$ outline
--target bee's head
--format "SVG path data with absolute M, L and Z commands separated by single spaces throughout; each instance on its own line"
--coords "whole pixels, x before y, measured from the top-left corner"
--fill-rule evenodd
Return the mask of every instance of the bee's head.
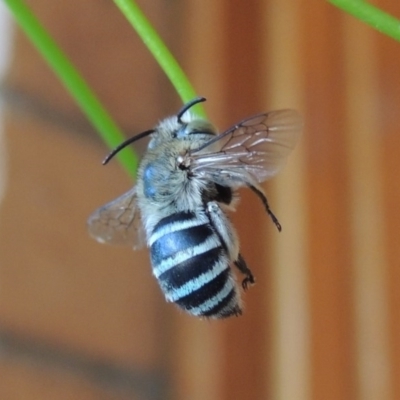
M 216 134 L 216 130 L 214 126 L 208 121 L 204 119 L 198 117 L 189 112 L 185 116 L 184 120 L 182 119 L 178 122 L 178 126 L 174 133 L 174 137 L 180 139 L 184 139 L 188 138 L 192 139 L 196 137 L 199 138 L 205 135 L 207 136 Z
M 171 139 L 188 140 L 207 138 L 211 135 L 216 135 L 216 128 L 208 121 L 199 117 L 190 111 L 190 108 L 197 104 L 206 100 L 204 97 L 198 97 L 183 106 L 176 116 L 169 117 L 160 122 L 158 126 L 155 129 L 148 147 L 151 149 L 156 147 L 163 142 L 169 142 Z
M 109 162 L 117 153 L 128 145 L 140 139 L 150 135 L 151 137 L 148 147 L 150 149 L 157 147 L 161 142 L 165 142 L 174 139 L 203 139 L 216 134 L 216 130 L 211 123 L 194 115 L 193 113 L 189 112 L 189 109 L 195 105 L 206 100 L 204 97 L 197 97 L 183 106 L 176 116 L 167 118 L 160 122 L 156 128 L 141 133 L 128 139 L 115 148 L 106 158 L 103 162 L 104 165 Z
M 211 123 L 201 118 L 197 117 L 193 114 L 189 112 L 190 108 L 197 104 L 206 100 L 204 97 L 198 97 L 184 105 L 178 113 L 176 117 L 178 128 L 175 133 L 175 137 L 180 138 L 184 138 L 189 136 L 193 134 L 216 134 L 215 129 Z

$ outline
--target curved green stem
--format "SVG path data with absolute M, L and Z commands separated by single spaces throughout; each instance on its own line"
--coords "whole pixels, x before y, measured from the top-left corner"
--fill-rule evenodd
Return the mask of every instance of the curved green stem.
M 117 5 L 141 38 L 146 46 L 157 61 L 164 72 L 168 77 L 184 103 L 188 102 L 197 96 L 195 91 L 185 74 L 175 59 L 157 33 L 138 6 L 134 0 L 113 0 Z M 200 115 L 205 117 L 204 109 L 200 104 L 192 108 Z
M 376 7 L 368 3 L 361 0 L 328 0 L 328 1 L 352 15 L 368 24 L 377 30 L 391 37 L 396 40 L 400 41 L 400 21 Z
M 96 97 L 82 77 L 30 10 L 23 0 L 4 0 L 13 14 L 16 20 L 36 47 L 49 64 L 99 133 L 108 146 L 112 148 L 116 146 L 124 140 L 123 134 Z M 134 28 L 168 77 L 182 99 L 185 103 L 196 97 L 196 93 L 182 69 L 137 5 L 133 0 L 114 0 L 117 5 Z M 134 175 L 138 162 L 137 158 L 130 148 L 119 154 L 118 158 L 129 174 Z M 193 110 L 205 118 L 205 113 L 202 105 L 196 105 Z
M 36 18 L 22 0 L 4 0 L 13 14 L 20 26 L 52 68 L 69 92 L 74 98 L 87 117 L 94 126 L 108 146 L 112 148 L 116 146 L 124 140 L 123 134 L 79 73 Z M 120 161 L 130 175 L 134 175 L 137 167 L 138 161 L 132 149 L 128 149 L 118 155 Z

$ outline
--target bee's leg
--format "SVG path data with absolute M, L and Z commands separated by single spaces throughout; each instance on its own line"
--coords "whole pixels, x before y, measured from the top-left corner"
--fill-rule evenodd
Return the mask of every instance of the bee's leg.
M 260 198 L 264 205 L 268 214 L 279 231 L 281 231 L 282 227 L 277 218 L 273 213 L 269 206 L 268 201 L 266 197 L 261 188 L 260 188 L 248 183 L 248 187 Z
M 249 284 L 256 283 L 253 275 L 239 251 L 239 244 L 234 230 L 228 218 L 217 202 L 211 201 L 206 204 L 205 209 L 210 221 L 210 222 L 225 248 L 231 260 L 233 260 L 234 265 L 245 275 L 245 279 L 242 282 L 242 286 L 245 290 Z
M 243 289 L 245 290 L 247 289 L 249 284 L 253 284 L 255 283 L 255 279 L 251 271 L 248 267 L 244 259 L 240 253 L 239 252 L 237 260 L 234 263 L 241 273 L 243 273 L 246 277 L 243 279 L 242 284 Z
M 215 201 L 210 201 L 205 204 L 205 211 L 211 224 L 228 254 L 231 260 L 235 260 L 239 251 L 239 245 L 237 237 L 234 229 L 231 223 L 219 204 Z
M 217 201 L 210 201 L 205 204 L 205 211 L 209 219 L 210 224 L 211 224 L 219 238 L 228 255 L 231 260 L 236 260 L 238 256 L 239 250 L 239 246 L 237 237 L 234 229 L 230 221 L 220 206 Z

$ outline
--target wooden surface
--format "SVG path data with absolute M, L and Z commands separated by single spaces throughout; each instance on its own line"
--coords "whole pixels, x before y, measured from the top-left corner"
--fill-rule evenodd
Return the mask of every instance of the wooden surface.
M 248 115 L 270 109 L 297 108 L 305 118 L 304 137 L 280 176 L 265 185 L 269 201 L 284 228 L 278 234 L 256 197 L 244 190 L 238 212 L 231 216 L 241 238 L 242 250 L 258 281 L 245 295 L 245 314 L 229 321 L 201 321 L 185 315 L 164 301 L 150 270 L 147 252 L 99 245 L 87 237 L 85 222 L 90 211 L 129 189 L 132 184 L 116 162 L 103 169 L 100 162 L 106 151 L 54 76 L 19 31 L 14 38 L 14 58 L 5 82 L 7 109 L 4 125 L 6 192 L 0 208 L 0 341 L 7 351 L 0 359 L 0 397 L 15 399 L 59 399 L 58 392 L 71 392 L 70 398 L 212 400 L 244 399 L 289 400 L 395 400 L 400 398 L 400 266 L 399 168 L 400 44 L 376 32 L 326 3 L 315 0 L 300 4 L 289 0 L 197 2 L 193 0 L 170 2 L 154 1 L 140 2 L 183 65 L 199 94 L 208 97 L 206 107 L 209 116 L 221 130 Z M 28 2 L 80 69 L 121 126 L 130 133 L 143 131 L 179 108 L 179 100 L 153 60 L 111 2 L 57 2 L 38 0 Z M 400 7 L 388 0 L 373 3 L 400 17 Z

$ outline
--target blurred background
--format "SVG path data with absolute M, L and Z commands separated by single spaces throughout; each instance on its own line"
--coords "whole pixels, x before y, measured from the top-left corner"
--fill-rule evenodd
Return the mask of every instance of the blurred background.
M 133 183 L 116 161 L 103 168 L 101 161 L 108 151 L 55 76 L 8 15 L 4 3 L 0 3 L 1 132 L 0 141 L 0 399 L 56 399 L 225 400 L 232 399 L 301 400 L 400 400 L 400 211 L 400 132 L 400 44 L 368 27 L 325 2 L 280 0 L 249 1 L 143 0 L 138 2 L 177 58 L 200 95 L 208 98 L 205 106 L 210 119 L 222 130 L 244 117 L 271 109 L 297 108 L 306 119 L 301 141 L 281 174 L 265 186 L 271 206 L 284 228 L 278 233 L 255 196 L 244 190 L 238 212 L 232 218 L 241 238 L 242 250 L 258 281 L 245 295 L 246 310 L 242 317 L 224 321 L 204 321 L 185 315 L 165 301 L 151 273 L 148 252 L 101 245 L 87 237 L 86 220 L 91 211 L 127 191 Z M 70 1 L 33 0 L 26 1 L 84 76 L 128 136 L 150 128 L 159 120 L 175 112 L 182 106 L 177 94 L 112 1 Z M 375 4 L 400 18 L 400 2 L 377 0 Z

